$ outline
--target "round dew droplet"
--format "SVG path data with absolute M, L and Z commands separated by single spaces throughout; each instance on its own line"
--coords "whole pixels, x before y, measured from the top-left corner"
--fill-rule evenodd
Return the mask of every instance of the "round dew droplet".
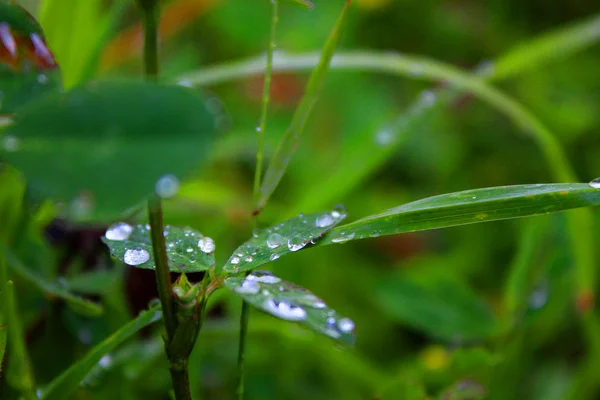
M 150 257 L 149 253 L 145 249 L 138 247 L 139 248 L 129 249 L 124 253 L 124 262 L 129 265 L 136 266 L 144 263 L 148 261 Z
M 353 321 L 347 318 L 343 318 L 339 320 L 337 324 L 340 331 L 347 333 L 353 331 L 355 327 L 355 325 Z
M 331 241 L 334 243 L 345 243 L 354 238 L 355 237 L 355 233 L 351 233 L 347 235 L 346 234 L 342 232 L 338 237 L 332 239 Z
M 251 256 L 246 256 L 244 259 L 244 261 L 248 262 L 252 262 L 253 261 L 253 257 Z
M 275 284 L 281 282 L 281 280 L 279 277 L 269 274 L 267 274 L 259 276 L 251 274 L 249 275 L 248 275 L 246 279 L 252 281 L 268 284 Z
M 172 175 L 165 175 L 158 180 L 155 187 L 156 194 L 160 197 L 165 199 L 174 197 L 179 190 L 180 184 L 179 180 L 176 176 Z
M 278 259 L 280 256 L 279 254 L 273 253 L 272 255 L 271 253 L 270 260 L 270 261 L 274 261 Z
M 294 236 L 288 240 L 288 249 L 293 252 L 300 250 L 305 247 L 306 243 L 305 243 L 303 238 L 297 235 L 295 236 Z
M 272 233 L 267 239 L 267 245 L 270 249 L 274 249 L 280 246 L 284 241 L 284 240 L 283 236 L 277 233 Z
M 589 183 L 589 186 L 593 188 L 600 189 L 600 178 L 597 178 L 593 180 Z
M 252 231 L 253 238 L 254 236 L 255 238 L 259 237 L 262 231 L 260 230 L 262 229 L 256 228 Z
M 236 256 L 236 257 L 231 258 L 230 263 L 235 265 L 239 263 L 240 262 L 240 258 Z
M 214 242 L 212 238 L 208 237 L 202 237 L 198 242 L 198 246 L 202 252 L 208 254 L 213 253 L 216 247 Z
M 316 226 L 320 228 L 325 228 L 334 224 L 334 221 L 331 215 L 327 214 L 320 216 L 316 219 Z
M 131 234 L 134 228 L 128 224 L 120 222 L 110 226 L 105 233 L 105 238 L 109 240 L 119 241 L 123 241 L 128 239 Z
M 336 219 L 345 217 L 346 215 L 346 210 L 344 206 L 340 204 L 339 204 L 334 207 L 332 212 L 331 213 L 332 217 Z

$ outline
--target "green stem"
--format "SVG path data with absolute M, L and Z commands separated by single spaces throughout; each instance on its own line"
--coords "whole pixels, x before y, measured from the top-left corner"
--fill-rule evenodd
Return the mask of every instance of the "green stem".
M 182 360 L 176 363 L 171 362 L 170 367 L 170 373 L 172 381 L 175 397 L 175 399 L 180 400 L 192 400 L 190 389 L 188 369 L 188 359 Z
M 278 19 L 278 0 L 272 0 L 272 15 L 271 22 L 270 41 L 267 54 L 267 59 L 263 90 L 261 115 L 257 129 L 258 137 L 258 147 L 257 151 L 253 193 L 255 202 L 258 197 L 261 180 L 263 166 L 264 140 L 268 110 L 269 105 L 273 66 L 273 56 L 276 46 L 275 42 Z
M 268 111 L 270 99 L 273 65 L 273 57 L 276 46 L 276 38 L 277 26 L 279 18 L 279 7 L 278 0 L 271 0 L 272 7 L 272 11 L 269 48 L 268 46 L 267 58 L 263 89 L 261 114 L 258 127 L 257 126 L 258 141 L 253 191 L 253 197 L 255 203 L 258 199 L 263 167 L 264 141 Z M 240 332 L 238 348 L 238 371 L 237 396 L 239 400 L 244 399 L 244 375 L 245 355 L 250 309 L 249 304 L 243 301 L 242 305 L 240 321 Z M 253 229 L 257 229 L 257 220 L 253 217 L 252 224 Z
M 158 78 L 159 67 L 158 58 L 158 32 L 159 10 L 157 2 L 148 2 L 151 4 L 142 4 L 141 6 L 143 14 L 144 32 L 144 66 L 145 74 L 148 79 L 155 80 Z
M 167 342 L 170 343 L 177 327 L 177 322 L 174 313 L 174 307 L 172 293 L 172 287 L 164 237 L 164 231 L 162 205 L 160 199 L 155 195 L 151 195 L 148 201 L 148 213 L 151 230 L 150 229 L 153 250 L 156 266 L 155 273 L 159 297 L 161 302 L 165 325 L 167 333 Z

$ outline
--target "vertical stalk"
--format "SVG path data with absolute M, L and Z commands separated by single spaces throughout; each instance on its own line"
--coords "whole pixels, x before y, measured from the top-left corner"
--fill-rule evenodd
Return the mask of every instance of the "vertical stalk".
M 144 69 L 146 78 L 156 80 L 158 77 L 158 73 L 159 69 L 158 64 L 158 30 L 159 10 L 157 1 L 142 1 L 140 5 L 143 13 L 144 35 Z
M 257 128 L 258 143 L 257 150 L 253 192 L 253 196 L 254 204 L 258 200 L 262 174 L 264 149 L 264 141 L 270 96 L 273 65 L 273 57 L 276 46 L 276 34 L 279 17 L 279 7 L 278 0 L 271 0 L 272 12 L 270 31 L 270 40 L 267 53 L 267 58 L 265 75 L 263 88 L 261 114 Z M 242 301 L 242 305 L 240 321 L 240 333 L 238 347 L 238 362 L 237 399 L 243 400 L 244 396 L 244 374 L 245 356 L 247 337 L 250 308 L 247 302 Z M 252 228 L 257 228 L 256 214 L 253 216 Z

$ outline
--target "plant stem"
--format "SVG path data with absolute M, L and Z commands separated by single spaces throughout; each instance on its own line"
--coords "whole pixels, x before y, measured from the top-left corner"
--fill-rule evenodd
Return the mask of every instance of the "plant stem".
M 279 19 L 279 7 L 278 0 L 271 0 L 272 10 L 270 36 L 270 40 L 267 53 L 267 58 L 265 75 L 263 89 L 261 114 L 258 127 L 257 126 L 258 141 L 253 191 L 253 199 L 255 203 L 259 196 L 259 192 L 262 174 L 264 149 L 264 141 L 270 97 L 273 66 L 273 57 L 276 46 L 276 36 L 277 26 Z M 244 375 L 245 355 L 250 309 L 248 302 L 242 301 L 242 305 L 240 321 L 240 333 L 238 347 L 238 365 L 237 398 L 240 400 L 244 399 Z M 257 221 L 255 217 L 252 220 L 252 227 L 257 229 Z
M 151 230 L 150 231 L 155 262 L 156 266 L 155 273 L 159 297 L 161 302 L 168 341 L 170 343 L 176 330 L 177 324 L 174 313 L 173 308 L 172 287 L 164 237 L 163 233 L 164 231 L 162 207 L 160 199 L 155 195 L 151 195 L 148 201 L 148 213 Z
M 144 34 L 144 68 L 146 77 L 151 80 L 157 80 L 159 68 L 158 64 L 158 30 L 159 10 L 157 2 L 155 1 L 148 4 L 144 4 L 140 6 L 143 12 Z

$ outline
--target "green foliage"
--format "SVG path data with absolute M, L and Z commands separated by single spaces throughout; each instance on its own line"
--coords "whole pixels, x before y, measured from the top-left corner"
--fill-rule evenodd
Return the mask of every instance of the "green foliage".
M 174 272 L 183 272 L 187 273 L 203 271 L 213 267 L 215 263 L 214 255 L 215 245 L 213 240 L 189 228 L 165 226 L 164 236 L 167 243 L 167 255 L 169 263 L 169 269 Z M 102 240 L 109 248 L 113 257 L 128 265 L 146 269 L 155 269 L 155 264 L 150 235 L 150 226 L 136 225 L 132 226 L 125 223 L 116 223 L 109 228 Z
M 24 173 L 34 195 L 51 197 L 67 202 L 64 214 L 75 220 L 90 221 L 105 221 L 117 218 L 119 214 L 139 203 L 154 190 L 158 180 L 163 176 L 187 174 L 206 158 L 215 132 L 215 116 L 209 110 L 204 97 L 182 87 L 129 81 L 99 81 L 77 87 L 65 93 L 46 96 L 20 110 L 14 117 L 14 123 L 5 130 L 5 136 L 17 140 L 18 146 L 4 154 L 5 159 Z

